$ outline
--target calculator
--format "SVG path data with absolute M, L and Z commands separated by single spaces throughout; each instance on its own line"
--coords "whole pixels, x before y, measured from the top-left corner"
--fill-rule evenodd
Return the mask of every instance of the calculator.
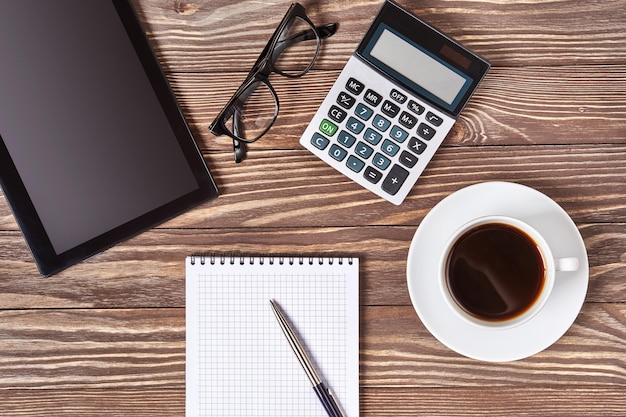
M 489 69 L 489 63 L 391 1 L 387 0 L 357 48 L 348 61 L 300 139 L 302 145 L 337 170 L 367 189 L 396 205 L 402 203 L 454 124 L 460 113 Z

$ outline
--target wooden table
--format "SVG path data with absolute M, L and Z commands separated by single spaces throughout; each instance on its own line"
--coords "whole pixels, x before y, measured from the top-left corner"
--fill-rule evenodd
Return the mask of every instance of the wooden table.
M 271 132 L 251 148 L 246 162 L 234 164 L 230 139 L 210 135 L 206 128 L 244 77 L 288 7 L 289 1 L 212 1 L 135 0 L 136 7 L 222 194 L 219 198 L 50 278 L 41 279 L 3 196 L 0 205 L 0 416 L 94 415 L 175 416 L 184 415 L 185 383 L 185 329 L 184 256 L 193 252 L 348 254 L 361 258 L 360 397 L 363 416 L 464 415 L 626 415 L 626 1 L 539 0 L 530 2 L 403 0 L 401 4 L 492 62 L 492 69 L 406 201 L 398 208 L 357 186 L 301 148 L 298 138 L 381 5 L 381 1 L 302 1 L 314 23 L 340 22 L 339 31 L 325 43 L 314 71 L 298 81 L 271 77 L 281 99 L 281 113 Z M 535 356 L 511 363 L 486 363 L 466 358 L 444 347 L 423 326 L 410 303 L 405 276 L 406 258 L 411 238 L 425 215 L 441 199 L 465 186 L 486 181 L 510 181 L 531 186 L 553 198 L 572 216 L 584 238 L 590 261 L 590 281 L 586 301 L 573 326 L 557 343 Z

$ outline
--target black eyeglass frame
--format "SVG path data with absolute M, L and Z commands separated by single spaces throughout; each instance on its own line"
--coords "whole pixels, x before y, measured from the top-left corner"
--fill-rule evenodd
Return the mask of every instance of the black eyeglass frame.
M 292 3 L 289 9 L 281 21 L 243 82 L 208 128 L 215 136 L 227 135 L 233 139 L 235 161 L 239 163 L 246 157 L 246 143 L 253 143 L 265 135 L 273 125 L 279 113 L 280 103 L 276 92 L 269 81 L 269 76 L 274 73 L 290 78 L 300 78 L 310 71 L 318 57 L 321 46 L 321 40 L 331 36 L 336 32 L 337 24 L 329 24 L 316 27 L 306 15 L 305 9 L 300 3 Z M 241 128 L 239 119 L 235 114 L 237 110 L 241 108 L 246 99 L 241 101 L 241 97 L 248 97 L 245 93 L 259 82 L 265 84 L 273 96 L 275 103 L 275 110 L 272 120 L 262 132 L 253 139 L 248 139 L 240 137 L 238 132 Z M 279 55 L 288 44 L 281 49 L 277 45 L 281 41 L 280 36 L 287 27 L 296 17 L 305 21 L 313 30 L 301 33 L 297 38 L 285 40 L 292 42 L 298 42 L 315 38 L 317 43 L 315 55 L 308 66 L 303 70 L 296 74 L 287 73 L 275 68 L 273 58 Z M 226 122 L 232 115 L 233 119 L 233 133 L 226 126 Z

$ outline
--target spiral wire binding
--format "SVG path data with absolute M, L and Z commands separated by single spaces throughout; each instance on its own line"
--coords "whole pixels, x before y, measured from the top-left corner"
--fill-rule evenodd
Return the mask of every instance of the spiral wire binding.
M 215 265 L 218 261 L 221 266 L 227 263 L 233 265 L 238 262 L 241 266 L 247 262 L 253 266 L 258 258 L 260 266 L 264 264 L 266 260 L 272 265 L 276 263 L 283 265 L 287 262 L 290 266 L 296 264 L 303 265 L 308 264 L 312 266 L 317 258 L 319 265 L 323 265 L 326 259 L 329 265 L 333 265 L 336 259 L 339 265 L 343 265 L 344 260 L 348 262 L 349 266 L 353 264 L 353 258 L 340 256 L 298 256 L 300 257 L 277 255 L 250 255 L 232 254 L 228 255 L 224 254 L 207 254 L 202 253 L 198 254 L 192 254 L 190 258 L 191 265 L 195 265 L 197 259 L 201 265 L 205 265 L 208 261 L 211 265 Z

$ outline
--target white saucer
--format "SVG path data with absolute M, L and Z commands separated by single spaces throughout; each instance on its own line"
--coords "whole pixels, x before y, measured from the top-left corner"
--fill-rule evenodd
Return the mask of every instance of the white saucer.
M 519 184 L 502 182 L 488 182 L 469 186 L 450 195 L 438 203 L 424 218 L 414 236 L 408 253 L 407 268 L 407 283 L 413 306 L 424 325 L 439 341 L 451 349 L 467 357 L 486 361 L 499 362 L 518 360 L 540 352 L 556 342 L 570 327 L 580 311 L 587 292 L 589 269 L 587 255 L 583 240 L 575 224 L 564 210 L 553 200 L 536 190 Z M 532 319 L 516 327 L 503 330 L 483 329 L 462 320 L 445 303 L 437 284 L 438 264 L 442 249 L 448 238 L 457 228 L 472 219 L 488 215 L 503 215 L 521 219 L 531 225 L 543 235 L 550 246 L 556 258 L 575 256 L 580 260 L 579 270 L 574 272 L 557 272 L 557 278 L 552 294 L 543 309 Z

